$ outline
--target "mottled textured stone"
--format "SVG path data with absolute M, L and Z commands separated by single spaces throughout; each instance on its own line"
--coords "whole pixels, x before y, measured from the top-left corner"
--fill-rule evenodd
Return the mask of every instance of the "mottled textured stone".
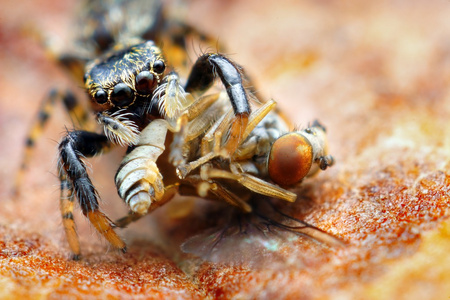
M 174 203 L 120 233 L 127 240 L 129 252 L 123 255 L 114 252 L 98 237 L 77 211 L 76 216 L 84 258 L 78 262 L 68 260 L 69 252 L 63 233 L 58 207 L 58 185 L 56 175 L 56 146 L 65 129 L 71 126 L 61 107 L 57 107 L 43 138 L 38 141 L 35 155 L 25 179 L 20 197 L 14 198 L 10 192 L 15 172 L 19 167 L 26 131 L 41 101 L 52 87 L 70 88 L 82 96 L 83 92 L 47 57 L 32 33 L 34 29 L 49 34 L 57 45 L 68 38 L 70 13 L 74 5 L 41 0 L 3 4 L 0 14 L 0 169 L 0 297 L 89 297 L 93 298 L 260 299 L 402 299 L 445 298 L 449 296 L 450 252 L 449 232 L 450 198 L 450 48 L 449 1 L 407 1 L 349 2 L 333 1 L 303 2 L 243 1 L 192 1 L 188 7 L 190 23 L 217 37 L 227 48 L 232 58 L 245 67 L 263 96 L 274 98 L 299 127 L 318 118 L 327 128 L 330 141 L 329 147 L 337 162 L 332 168 L 306 181 L 296 189 L 299 197 L 295 204 L 282 204 L 283 211 L 308 222 L 346 242 L 346 246 L 329 246 L 303 238 L 284 238 L 273 252 L 255 253 L 254 264 L 211 263 L 182 252 L 179 247 L 185 240 L 213 226 L 217 211 L 214 204 L 197 201 L 189 212 L 171 218 Z M 126 209 L 113 189 L 113 180 L 122 152 L 117 151 L 92 160 L 93 177 L 103 199 L 102 207 L 113 219 L 125 215 Z M 224 257 L 239 257 L 238 249 L 251 252 L 252 248 L 228 247 L 221 249 Z M 176 205 L 192 205 L 190 201 L 178 199 Z

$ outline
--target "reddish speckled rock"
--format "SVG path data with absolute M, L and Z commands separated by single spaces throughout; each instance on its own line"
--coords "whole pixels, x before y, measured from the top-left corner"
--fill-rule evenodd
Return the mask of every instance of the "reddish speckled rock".
M 333 299 L 339 298 L 386 299 L 442 298 L 450 294 L 449 228 L 450 202 L 450 48 L 448 43 L 450 4 L 446 2 L 413 1 L 344 3 L 336 1 L 274 3 L 269 1 L 190 1 L 188 19 L 226 44 L 233 58 L 247 69 L 263 95 L 274 98 L 296 123 L 303 125 L 317 118 L 326 126 L 330 140 L 329 147 L 337 162 L 335 166 L 313 178 L 307 179 L 296 191 L 300 195 L 296 203 L 283 205 L 284 211 L 342 239 L 347 246 L 329 247 L 303 237 L 286 239 L 272 252 L 256 253 L 253 264 L 213 264 L 180 252 L 180 245 L 187 239 L 214 225 L 218 209 L 201 201 L 194 204 L 192 212 L 174 219 L 169 216 L 170 205 L 120 233 L 127 241 L 129 252 L 123 255 L 109 250 L 77 212 L 76 216 L 84 257 L 79 263 L 68 260 L 68 248 L 64 239 L 58 208 L 58 185 L 55 173 L 56 142 L 70 123 L 59 106 L 44 136 L 37 144 L 35 157 L 26 176 L 21 196 L 14 199 L 10 192 L 14 173 L 19 167 L 24 136 L 41 100 L 52 87 L 70 88 L 83 96 L 82 91 L 51 61 L 31 35 L 31 28 L 49 33 L 57 44 L 68 37 L 70 14 L 75 4 L 42 0 L 4 3 L 0 16 L 0 137 L 0 297 L 25 298 L 73 296 L 77 297 L 126 298 L 226 299 L 237 298 Z M 93 177 L 103 199 L 102 207 L 113 219 L 125 215 L 126 209 L 113 189 L 113 178 L 122 153 L 117 151 L 92 160 Z M 239 256 L 230 247 L 223 247 L 223 257 Z

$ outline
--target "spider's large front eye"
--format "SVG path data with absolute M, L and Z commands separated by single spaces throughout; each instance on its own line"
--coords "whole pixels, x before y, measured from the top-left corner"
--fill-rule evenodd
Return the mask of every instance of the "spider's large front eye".
M 165 63 L 161 60 L 156 60 L 153 64 L 153 71 L 158 74 L 162 74 L 164 72 L 165 68 Z
M 116 84 L 111 95 L 111 100 L 115 106 L 121 107 L 125 107 L 131 104 L 134 100 L 134 96 L 133 92 L 129 86 L 128 86 L 124 83 L 120 83 Z
M 104 90 L 100 89 L 94 95 L 94 99 L 98 104 L 102 104 L 106 103 L 108 99 L 107 98 L 107 94 Z
M 268 170 L 270 178 L 276 183 L 282 186 L 288 186 L 293 185 L 299 182 L 307 175 L 311 168 L 313 160 L 313 153 L 311 143 L 303 136 L 297 133 L 292 133 L 281 136 L 279 139 L 278 138 L 272 146 L 269 156 L 268 163 Z
M 141 71 L 136 77 L 136 89 L 139 93 L 144 94 L 150 94 L 156 82 L 154 75 L 151 72 L 147 71 Z

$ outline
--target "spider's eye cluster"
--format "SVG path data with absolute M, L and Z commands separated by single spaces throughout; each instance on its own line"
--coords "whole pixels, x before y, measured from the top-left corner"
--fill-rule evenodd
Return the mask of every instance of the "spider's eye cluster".
M 153 88 L 156 83 L 156 79 L 154 75 L 149 71 L 141 71 L 136 77 L 135 81 L 136 81 L 135 85 L 138 92 L 142 94 L 150 94 Z
M 134 100 L 134 94 L 132 90 L 129 86 L 124 83 L 119 83 L 115 85 L 113 90 L 111 94 L 111 101 L 115 106 L 122 107 L 130 105 Z
M 165 65 L 164 61 L 160 60 L 156 60 L 153 64 L 153 71 L 158 74 L 162 74 L 163 73 L 165 69 Z
M 95 101 L 99 104 L 103 104 L 107 102 L 108 101 L 108 97 L 107 93 L 103 90 L 101 89 L 96 92 L 94 96 Z
M 110 86 L 97 78 L 103 78 L 97 74 L 103 74 L 97 70 L 89 72 L 85 74 L 85 82 L 90 81 L 87 83 L 88 89 L 92 82 L 101 82 L 97 86 L 92 98 L 97 104 L 102 105 L 102 109 L 104 109 L 104 105 L 106 104 L 121 108 L 125 108 L 133 104 L 136 99 L 137 95 L 145 96 L 146 95 L 151 95 L 157 85 L 160 81 L 160 77 L 164 72 L 166 68 L 164 60 L 158 59 L 147 62 L 146 66 L 136 75 L 135 79 L 134 87 L 127 84 L 121 80 L 111 87 L 103 88 L 100 86 Z M 95 79 L 95 81 L 91 78 L 92 75 Z
M 313 150 L 310 142 L 303 135 L 296 133 L 290 133 L 282 136 L 273 143 L 268 160 L 268 170 L 270 178 L 276 183 L 282 186 L 290 186 L 299 182 L 307 175 L 311 168 L 313 160 Z
M 154 73 L 158 75 L 162 74 L 165 69 L 165 63 L 161 60 L 157 60 L 148 66 L 148 70 L 144 70 L 137 74 L 135 79 L 135 83 L 136 89 L 139 94 L 150 94 L 156 85 L 157 83 L 157 79 Z M 152 69 L 153 73 L 150 71 Z

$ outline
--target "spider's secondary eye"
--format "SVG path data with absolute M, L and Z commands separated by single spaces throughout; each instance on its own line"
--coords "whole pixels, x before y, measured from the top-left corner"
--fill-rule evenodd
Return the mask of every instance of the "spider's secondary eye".
M 147 71 L 141 71 L 136 77 L 136 90 L 140 93 L 145 94 L 149 94 L 154 86 L 156 82 L 154 76 L 151 72 Z
M 114 89 L 111 95 L 111 100 L 113 104 L 119 107 L 122 107 L 130 105 L 134 100 L 134 97 L 133 92 L 130 87 L 129 87 L 124 83 L 118 83 L 114 88 Z
M 94 96 L 94 100 L 99 104 L 103 104 L 107 102 L 107 93 L 103 90 L 101 89 L 97 91 Z
M 301 181 L 308 173 L 312 167 L 313 153 L 311 143 L 302 135 L 295 133 L 291 133 L 282 136 L 273 144 L 269 155 L 268 166 L 269 177 L 276 183 L 282 186 L 288 186 L 293 185 Z
M 161 60 L 156 60 L 153 65 L 153 71 L 158 74 L 159 74 L 163 73 L 165 69 L 165 65 L 163 61 Z

